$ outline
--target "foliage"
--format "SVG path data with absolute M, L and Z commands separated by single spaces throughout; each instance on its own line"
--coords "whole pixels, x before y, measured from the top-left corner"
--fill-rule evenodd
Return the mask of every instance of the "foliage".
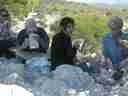
M 47 7 L 48 7 L 47 12 L 50 13 L 59 12 L 65 15 L 65 16 L 69 16 L 73 18 L 74 18 L 75 22 L 75 29 L 73 33 L 73 39 L 77 39 L 82 38 L 86 40 L 88 44 L 88 45 L 92 46 L 92 48 L 96 49 L 101 47 L 101 41 L 104 36 L 109 30 L 107 26 L 106 27 L 107 22 L 110 17 L 105 15 L 107 13 L 112 13 L 111 15 L 127 16 L 127 10 L 124 10 L 123 12 L 119 10 L 98 10 L 94 8 L 87 5 L 78 4 L 74 3 L 56 3 L 57 1 L 55 0 L 56 2 L 52 1 L 51 3 L 50 0 L 48 5 L 46 1 Z M 0 6 L 5 6 L 12 12 L 13 16 L 15 16 L 21 18 L 28 15 L 28 13 L 32 11 L 32 9 L 35 9 L 40 7 L 43 2 L 41 3 L 40 4 L 40 0 L 0 0 Z M 56 22 L 54 26 L 53 24 L 51 28 L 53 30 L 56 30 Z M 40 10 L 43 10 L 41 6 Z M 45 3 L 44 4 L 45 6 Z
M 22 17 L 27 16 L 28 13 L 32 11 L 32 9 L 37 8 L 39 4 L 39 0 L 0 0 L 0 6 L 2 7 L 6 7 L 13 15 L 14 16 L 21 18 Z
M 76 27 L 76 32 L 74 34 L 74 38 L 83 38 L 87 40 L 90 45 L 93 45 L 94 48 L 99 48 L 100 46 L 101 41 L 103 37 L 106 33 L 107 32 L 109 31 L 106 25 L 106 23 L 108 19 L 108 17 L 101 17 L 93 16 L 77 15 L 76 17 L 75 15 Z
M 95 50 L 101 47 L 101 43 L 102 39 L 109 30 L 107 26 L 108 19 L 111 17 L 107 16 L 104 16 L 104 14 L 100 15 L 102 16 L 95 14 L 97 13 L 95 9 L 89 8 L 91 9 L 82 9 L 84 10 L 80 9 L 80 11 L 76 6 L 77 12 L 75 9 L 74 11 L 69 8 L 68 10 L 68 8 L 63 6 L 64 5 L 57 5 L 49 7 L 49 8 L 51 12 L 57 11 L 61 12 L 65 14 L 65 16 L 68 16 L 74 18 L 75 22 L 75 29 L 73 33 L 73 39 L 79 39 L 81 38 L 86 40 L 88 44 L 91 48 L 88 50 L 92 50 L 92 48 Z

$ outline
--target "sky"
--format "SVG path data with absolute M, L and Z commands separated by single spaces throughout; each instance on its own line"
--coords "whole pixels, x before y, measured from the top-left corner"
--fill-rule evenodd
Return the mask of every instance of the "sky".
M 90 3 L 99 3 L 112 4 L 128 4 L 128 0 L 66 0 L 69 1 L 81 2 Z

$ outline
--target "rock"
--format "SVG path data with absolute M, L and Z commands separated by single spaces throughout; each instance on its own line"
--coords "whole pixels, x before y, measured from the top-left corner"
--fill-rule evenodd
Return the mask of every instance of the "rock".
M 76 91 L 78 90 L 73 89 L 69 89 L 65 91 L 65 95 L 63 96 L 78 96 L 79 92 Z
M 120 67 L 127 71 L 128 71 L 128 58 L 124 60 L 120 63 Z
M 40 72 L 42 74 L 47 74 L 49 71 L 49 67 L 50 65 L 46 56 L 42 57 L 34 57 L 30 59 L 29 58 L 26 62 L 26 65 L 28 65 L 28 67 L 32 69 L 34 71 Z
M 119 92 L 119 96 L 127 96 L 128 92 L 128 87 L 122 87 L 124 88 L 120 88 Z
M 41 87 L 39 91 L 39 88 L 38 91 L 37 90 L 35 94 L 39 94 L 34 96 L 64 96 L 65 92 L 66 89 L 70 89 L 69 88 L 63 81 L 51 79 L 48 79 L 48 81 L 47 79 Z
M 109 66 L 108 68 L 104 67 L 100 67 L 100 72 L 98 72 L 94 70 L 91 75 L 86 72 L 83 72 L 80 67 L 68 65 L 62 65 L 56 68 L 56 70 L 52 72 L 49 72 L 49 69 L 46 72 L 45 68 L 43 71 L 42 68 L 43 64 L 46 65 L 50 63 L 47 63 L 47 59 L 42 59 L 42 57 L 34 57 L 34 58 L 27 60 L 27 62 L 25 66 L 25 71 L 23 65 L 14 60 L 16 59 L 9 60 L 5 58 L 0 58 L 0 92 L 3 92 L 2 96 L 15 96 L 19 96 L 21 95 L 17 92 L 23 93 L 22 96 L 32 96 L 127 96 L 128 88 L 128 77 L 127 64 L 123 67 L 121 68 L 123 69 L 125 73 L 123 76 L 122 80 L 114 85 L 113 84 L 114 81 L 111 77 L 113 72 L 112 70 L 108 70 Z M 41 63 L 41 67 L 38 67 L 35 65 L 40 65 Z M 25 76 L 29 76 L 29 79 L 25 78 Z M 29 83 L 29 80 L 30 79 L 33 83 Z M 95 67 L 96 65 L 92 67 L 96 68 L 100 66 Z M 49 67 L 47 66 L 46 70 Z M 45 70 L 45 72 L 44 73 L 42 72 Z M 20 70 L 21 72 L 17 71 Z M 20 73 L 24 72 L 23 74 Z M 35 68 L 34 70 L 32 69 Z
M 57 68 L 54 72 L 53 71 L 54 77 L 52 78 L 59 80 L 64 81 L 67 85 L 68 86 L 71 88 L 76 89 L 78 89 L 85 88 L 83 89 L 87 88 L 92 87 L 90 86 L 94 84 L 94 82 L 93 78 L 88 75 L 89 74 L 84 72 L 78 67 L 77 67 L 69 65 L 63 65 L 58 67 Z
M 89 89 L 90 93 L 89 96 L 109 96 L 109 95 L 108 91 L 104 88 L 104 86 L 99 84 L 95 84 L 95 86 L 94 84 L 90 90 Z
M 13 61 L 6 59 L 4 59 L 0 58 L 0 79 L 3 78 L 4 78 L 11 74 L 12 73 L 16 73 L 22 75 L 23 75 L 24 66 L 21 64 L 19 64 Z
M 109 96 L 108 92 L 105 90 L 104 89 L 102 85 L 96 84 L 93 86 L 92 85 L 92 89 L 84 90 L 79 91 L 74 89 L 70 89 L 66 90 L 66 92 L 65 96 Z
M 113 73 L 112 71 L 110 72 L 107 70 L 103 68 L 99 71 L 101 71 L 100 74 L 95 75 L 95 77 L 94 77 L 97 83 L 103 84 L 104 86 L 109 85 L 110 86 L 114 84 L 115 82 L 112 77 Z
M 33 84 L 34 87 L 40 87 L 44 84 L 46 80 L 51 79 L 46 76 L 42 76 L 38 78 L 35 78 L 35 80 Z
M 34 57 L 32 58 L 27 60 L 25 66 L 25 72 L 24 70 L 25 79 L 31 82 L 32 83 L 36 77 L 37 78 L 38 78 L 44 75 L 49 75 L 50 65 L 47 59 L 47 57 Z
M 0 91 L 2 95 L 3 96 L 34 96 L 32 93 L 21 87 L 16 85 L 10 85 L 0 84 Z

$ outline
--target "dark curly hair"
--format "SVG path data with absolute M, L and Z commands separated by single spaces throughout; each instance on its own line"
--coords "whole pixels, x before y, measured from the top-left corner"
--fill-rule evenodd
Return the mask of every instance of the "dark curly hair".
M 74 19 L 70 17 L 65 17 L 63 18 L 62 18 L 60 22 L 60 26 L 66 26 L 68 24 L 72 24 L 74 27 L 75 24 Z

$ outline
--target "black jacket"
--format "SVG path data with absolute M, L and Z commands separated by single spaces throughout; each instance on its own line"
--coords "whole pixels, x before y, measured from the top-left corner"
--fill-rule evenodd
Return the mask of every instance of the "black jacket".
M 47 34 L 43 28 L 38 28 L 36 32 L 32 32 L 39 35 L 40 37 L 39 44 L 40 48 L 37 49 L 37 51 L 41 51 L 46 52 L 49 46 L 49 38 Z M 26 31 L 26 29 L 24 29 L 21 31 L 20 32 L 17 38 L 17 45 L 21 46 L 23 43 L 26 37 L 27 39 L 29 35 Z M 28 50 L 29 50 L 29 49 L 28 48 Z
M 65 64 L 73 64 L 73 58 L 75 57 L 76 53 L 76 48 L 72 46 L 71 38 L 67 35 L 62 32 L 61 32 L 57 34 L 53 37 L 51 49 L 51 63 L 56 65 Z

